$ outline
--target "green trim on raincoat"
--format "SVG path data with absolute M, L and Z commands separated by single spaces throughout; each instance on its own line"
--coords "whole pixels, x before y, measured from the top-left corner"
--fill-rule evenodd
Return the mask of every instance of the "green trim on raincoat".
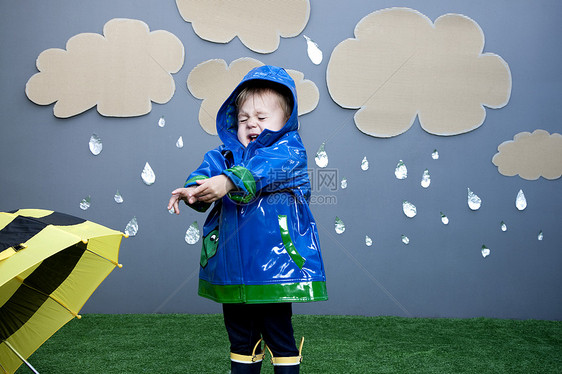
M 196 175 L 194 176 L 185 182 L 184 187 L 185 188 L 186 188 L 192 185 L 195 185 L 197 180 L 201 180 L 208 179 L 209 177 L 202 175 Z
M 214 285 L 204 280 L 200 279 L 198 293 L 199 295 L 220 303 L 250 303 L 297 302 L 324 301 L 328 299 L 326 283 L 322 281 L 306 282 L 301 281 L 292 283 L 253 285 Z
M 242 203 L 248 203 L 255 197 L 256 193 L 256 183 L 254 178 L 250 171 L 244 167 L 240 166 L 234 166 L 234 167 L 224 170 L 223 173 L 232 180 L 233 183 L 237 186 L 238 190 L 229 192 L 228 197 L 234 201 Z
M 287 224 L 287 215 L 278 215 L 279 226 L 283 243 L 287 252 L 291 258 L 297 265 L 301 269 L 304 267 L 305 260 L 298 252 L 290 236 Z

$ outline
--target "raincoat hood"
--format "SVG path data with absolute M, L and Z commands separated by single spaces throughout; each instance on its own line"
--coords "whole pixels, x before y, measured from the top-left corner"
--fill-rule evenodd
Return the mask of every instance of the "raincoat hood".
M 245 148 L 238 139 L 237 134 L 238 125 L 237 118 L 237 109 L 235 103 L 237 97 L 241 90 L 247 85 L 249 81 L 258 80 L 263 80 L 277 83 L 286 87 L 290 90 L 293 100 L 293 105 L 290 117 L 287 121 L 282 129 L 278 131 L 272 131 L 268 129 L 264 129 L 255 142 L 263 146 L 268 146 L 276 142 L 280 137 L 288 132 L 298 130 L 298 110 L 296 89 L 295 82 L 283 68 L 268 65 L 264 65 L 253 69 L 246 75 L 225 101 L 219 110 L 217 116 L 216 126 L 218 135 L 224 144 L 231 149 L 235 149 L 240 147 Z

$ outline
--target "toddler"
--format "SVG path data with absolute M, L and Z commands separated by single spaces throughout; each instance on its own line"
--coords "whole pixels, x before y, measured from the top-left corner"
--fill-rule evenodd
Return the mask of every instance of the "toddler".
M 263 339 L 271 355 L 275 373 L 298 373 L 302 356 L 302 342 L 297 350 L 292 325 L 292 303 L 327 300 L 324 268 L 320 250 L 317 227 L 308 205 L 311 187 L 307 167 L 307 154 L 298 133 L 298 115 L 296 90 L 294 82 L 284 69 L 272 66 L 261 66 L 249 72 L 222 105 L 217 115 L 216 123 L 218 135 L 224 144 L 206 153 L 201 165 L 189 175 L 184 187 L 173 191 L 168 207 L 179 214 L 179 201 L 183 199 L 191 208 L 204 212 L 213 204 L 203 228 L 203 245 L 200 258 L 199 295 L 223 304 L 224 321 L 230 342 L 231 373 L 259 373 L 264 353 L 260 345 Z

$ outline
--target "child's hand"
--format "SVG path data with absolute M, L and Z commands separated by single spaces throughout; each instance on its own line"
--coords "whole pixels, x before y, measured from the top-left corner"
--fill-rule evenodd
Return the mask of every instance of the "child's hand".
M 210 179 L 198 180 L 196 181 L 198 185 L 193 191 L 193 195 L 199 201 L 210 203 L 220 199 L 227 194 L 231 190 L 236 189 L 234 184 L 226 175 L 222 174 L 209 178 Z
M 193 196 L 193 192 L 196 188 L 196 186 L 191 186 L 187 188 L 179 188 L 172 191 L 172 196 L 169 201 L 167 209 L 169 210 L 173 208 L 174 209 L 174 213 L 179 215 L 179 201 L 182 200 L 189 204 L 192 204 L 197 201 L 197 198 Z

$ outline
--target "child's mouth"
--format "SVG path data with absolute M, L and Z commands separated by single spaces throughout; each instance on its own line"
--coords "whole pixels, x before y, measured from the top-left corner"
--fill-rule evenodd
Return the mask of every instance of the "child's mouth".
M 249 142 L 252 142 L 257 139 L 257 138 L 259 134 L 252 134 L 248 136 L 248 138 Z

